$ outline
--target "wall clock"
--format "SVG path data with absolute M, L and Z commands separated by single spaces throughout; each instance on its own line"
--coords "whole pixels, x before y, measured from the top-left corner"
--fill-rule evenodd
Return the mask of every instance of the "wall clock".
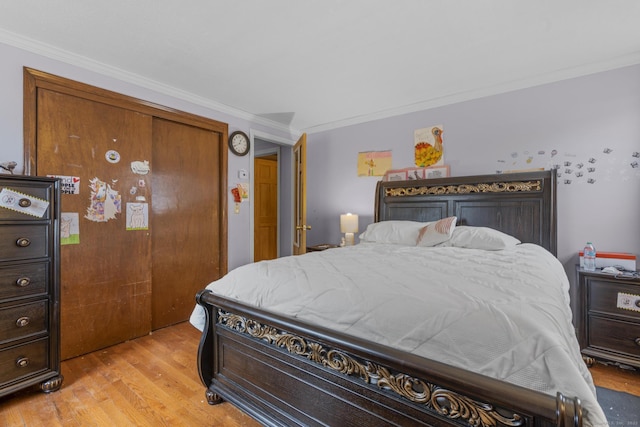
M 229 137 L 228 144 L 230 149 L 233 154 L 240 156 L 244 156 L 249 152 L 250 148 L 250 142 L 248 136 L 244 132 L 240 131 L 234 131 Z

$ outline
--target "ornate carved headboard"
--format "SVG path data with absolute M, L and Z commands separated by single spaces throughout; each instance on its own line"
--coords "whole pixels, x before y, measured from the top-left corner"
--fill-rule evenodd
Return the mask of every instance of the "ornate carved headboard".
M 555 170 L 504 174 L 453 177 L 419 180 L 379 182 L 376 191 L 376 202 L 375 221 L 396 220 L 433 221 L 450 216 L 457 216 L 459 225 L 480 226 L 494 228 L 517 238 L 524 243 L 536 243 L 557 256 L 556 177 Z

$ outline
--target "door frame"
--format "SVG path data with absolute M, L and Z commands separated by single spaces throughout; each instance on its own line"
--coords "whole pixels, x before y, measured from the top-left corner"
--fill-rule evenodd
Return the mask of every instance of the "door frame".
M 312 228 L 307 222 L 307 189 L 306 168 L 307 136 L 304 132 L 293 147 L 293 155 L 294 167 L 293 171 L 294 179 L 294 225 L 293 229 L 294 237 L 292 247 L 292 251 L 294 255 L 301 255 L 306 253 L 307 231 Z
M 281 154 L 283 150 L 292 150 L 298 138 L 286 138 L 252 129 L 251 128 L 249 134 L 252 148 L 256 146 L 255 141 L 256 138 L 273 144 L 279 146 L 278 165 L 279 174 L 278 179 L 278 257 L 281 257 L 281 248 L 285 245 L 293 246 L 293 235 L 288 242 L 283 242 L 280 236 L 284 228 L 293 229 L 293 215 L 294 209 L 293 202 L 294 184 L 292 179 L 290 188 L 283 188 L 281 184 L 280 175 L 282 168 L 282 163 Z M 254 211 L 255 204 L 254 199 L 255 184 L 254 177 L 254 172 L 255 150 L 250 150 L 249 157 L 249 184 L 250 188 L 249 195 L 249 202 L 251 207 L 249 224 L 250 228 L 250 256 L 251 262 L 254 262 L 254 252 L 255 248 L 254 235 L 254 228 L 255 224 Z M 281 194 L 286 191 L 290 196 L 290 203 L 287 208 L 291 214 L 290 219 L 286 224 L 282 222 L 280 207 Z M 292 160 L 290 166 L 293 171 L 293 156 L 291 156 Z

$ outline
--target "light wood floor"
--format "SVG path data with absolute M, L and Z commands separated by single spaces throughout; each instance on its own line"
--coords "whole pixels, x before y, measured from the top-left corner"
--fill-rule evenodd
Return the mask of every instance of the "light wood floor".
M 150 335 L 83 356 L 62 362 L 62 373 L 65 378 L 61 391 L 47 394 L 34 390 L 23 391 L 0 399 L 0 426 L 14 427 L 59 426 L 119 426 L 194 426 L 255 427 L 260 425 L 228 403 L 212 406 L 208 405 L 204 396 L 204 388 L 197 375 L 196 356 L 200 333 L 187 322 L 156 331 Z M 627 371 L 611 366 L 597 365 L 592 368 L 595 384 L 640 396 L 640 371 Z
M 59 426 L 119 426 L 207 426 L 252 427 L 260 425 L 227 402 L 211 407 L 205 400 L 205 388 L 200 381 L 197 370 L 196 359 L 200 333 L 187 322 L 153 332 L 150 335 L 83 356 L 63 361 L 61 369 L 64 379 L 62 387 L 58 392 L 45 394 L 37 390 L 23 391 L 0 399 L 0 426 L 14 427 Z
M 619 368 L 615 366 L 600 364 L 595 364 L 590 368 L 595 384 L 602 387 L 624 392 L 638 396 L 640 396 L 640 370 L 628 370 Z

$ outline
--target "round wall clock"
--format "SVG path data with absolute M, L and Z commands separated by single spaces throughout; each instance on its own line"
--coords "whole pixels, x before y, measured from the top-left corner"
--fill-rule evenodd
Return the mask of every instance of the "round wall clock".
M 234 131 L 229 137 L 228 144 L 230 149 L 235 155 L 242 156 L 246 155 L 250 149 L 250 142 L 248 136 L 244 132 L 240 131 Z

